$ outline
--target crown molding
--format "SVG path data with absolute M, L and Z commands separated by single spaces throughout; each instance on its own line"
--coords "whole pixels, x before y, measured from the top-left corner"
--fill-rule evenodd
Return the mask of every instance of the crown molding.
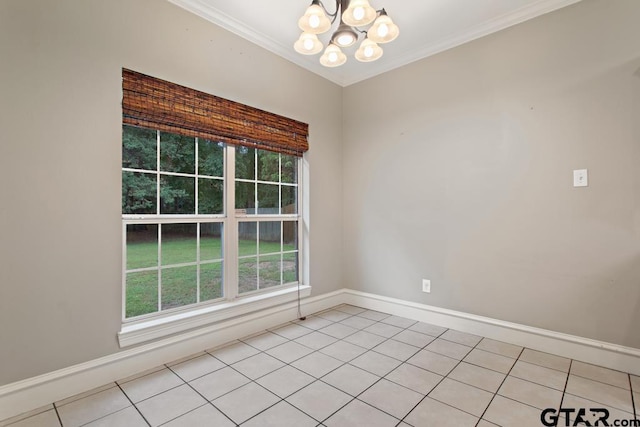
M 292 46 L 284 45 L 268 35 L 261 33 L 214 7 L 205 0 L 168 0 L 172 3 L 237 35 L 332 82 L 344 87 L 357 83 L 394 69 L 425 58 L 534 18 L 576 3 L 583 0 L 540 0 L 518 9 L 472 27 L 466 29 L 462 32 L 425 44 L 420 48 L 393 58 L 385 57 L 385 61 L 378 63 L 363 71 L 349 75 L 335 69 L 329 69 L 318 65 L 313 59 L 296 53 Z

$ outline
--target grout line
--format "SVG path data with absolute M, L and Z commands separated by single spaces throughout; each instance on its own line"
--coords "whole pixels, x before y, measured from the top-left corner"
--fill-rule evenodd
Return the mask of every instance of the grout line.
M 63 427 L 63 424 L 57 407 L 54 402 L 54 404 L 52 404 L 54 410 L 58 420 L 61 427 Z
M 147 424 L 149 426 L 151 426 L 151 424 L 142 413 L 137 406 L 126 393 L 116 381 L 117 388 L 118 387 L 122 393 L 127 399 L 139 414 L 142 418 Z M 156 394 L 157 395 L 161 393 Z

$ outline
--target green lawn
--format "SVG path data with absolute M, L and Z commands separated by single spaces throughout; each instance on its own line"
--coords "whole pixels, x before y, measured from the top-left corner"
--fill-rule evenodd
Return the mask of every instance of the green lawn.
M 197 266 L 168 267 L 175 264 L 197 262 L 197 244 L 196 239 L 182 238 L 162 241 L 162 261 L 162 271 L 162 310 L 197 303 Z M 158 271 L 153 271 L 127 273 L 126 310 L 126 318 L 156 312 L 158 308 Z M 222 297 L 222 255 L 220 238 L 202 238 L 200 244 L 200 262 L 213 262 L 200 264 L 200 302 Z M 260 242 L 258 246 L 255 240 L 239 240 L 239 256 L 250 256 L 239 260 L 239 292 L 242 293 L 257 289 L 257 257 L 250 255 L 264 254 L 280 252 L 280 244 L 275 242 Z M 127 244 L 127 270 L 158 266 L 158 242 L 134 242 Z M 260 288 L 280 285 L 280 254 L 260 256 Z M 296 265 L 297 253 L 283 255 L 284 270 L 283 275 L 284 283 L 297 281 Z M 293 245 L 284 245 L 283 250 L 288 251 L 296 249 Z

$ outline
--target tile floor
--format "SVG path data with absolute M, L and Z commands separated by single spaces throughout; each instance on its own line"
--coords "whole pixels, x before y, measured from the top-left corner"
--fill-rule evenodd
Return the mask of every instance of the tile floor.
M 609 420 L 630 420 L 638 417 L 640 408 L 640 377 L 404 318 L 342 304 L 330 310 L 191 356 L 64 400 L 0 423 L 14 427 L 37 426 L 222 426 L 405 426 L 480 426 L 541 426 L 540 413 L 545 408 L 607 408 L 611 414 Z M 587 410 L 585 420 L 593 422 L 595 414 Z M 576 412 L 569 414 L 572 426 Z M 560 425 L 565 425 L 566 419 L 560 418 Z

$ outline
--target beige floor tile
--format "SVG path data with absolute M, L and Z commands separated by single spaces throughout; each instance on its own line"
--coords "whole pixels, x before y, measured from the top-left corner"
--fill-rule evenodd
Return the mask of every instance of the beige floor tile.
M 477 345 L 482 339 L 482 337 L 475 335 L 450 329 L 449 329 L 440 336 L 440 338 L 450 341 L 472 347 Z
M 435 337 L 437 337 L 447 331 L 447 328 L 426 323 L 422 322 L 418 322 L 407 329 Z
M 337 369 L 322 377 L 322 381 L 327 383 L 353 396 L 357 396 L 372 385 L 378 381 L 380 377 L 349 364 L 345 364 Z
M 283 344 L 277 346 L 270 349 L 264 352 L 286 363 L 290 363 L 313 352 L 314 350 L 310 348 L 298 343 L 293 341 L 290 341 Z
M 365 331 L 376 334 L 382 336 L 386 338 L 390 338 L 399 333 L 403 331 L 403 329 L 395 326 L 382 323 L 376 323 L 364 329 Z
M 332 310 L 327 310 L 329 311 L 322 312 L 317 314 L 316 316 L 320 317 L 327 320 L 334 322 L 339 322 L 348 318 L 352 316 L 351 315 L 343 312 L 342 311 Z
M 260 334 L 247 339 L 243 339 L 242 341 L 251 346 L 259 350 L 264 351 L 284 343 L 288 341 L 288 339 L 281 336 L 272 332 L 267 331 Z
M 510 376 L 508 376 L 498 391 L 500 395 L 537 408 L 541 410 L 547 408 L 557 408 L 560 404 L 562 396 L 562 392 L 551 388 Z
M 414 320 L 398 316 L 392 315 L 381 320 L 382 323 L 384 323 L 405 329 L 411 326 L 417 322 Z
M 319 332 L 326 334 L 338 339 L 342 339 L 358 331 L 358 329 L 338 323 L 335 323 L 330 325 L 319 330 Z
M 0 423 L 1 426 L 9 425 L 12 427 L 60 427 L 61 425 L 54 409 L 49 409 L 49 410 L 35 414 L 31 414 L 30 416 L 26 416 L 20 420 L 16 420 L 16 417 L 12 418 L 11 424 L 4 424 L 5 421 L 9 422 L 10 420 L 6 420 Z
M 276 404 L 265 411 L 259 414 L 242 424 L 243 427 L 314 427 L 317 425 L 317 421 L 297 409 L 290 404 L 284 401 Z
M 195 392 L 192 388 L 185 384 L 155 396 L 136 404 L 137 407 L 148 422 L 153 426 L 157 426 L 187 413 L 207 403 L 202 396 Z
M 355 306 L 346 304 L 344 304 L 336 307 L 333 309 L 338 310 L 352 315 L 356 315 L 366 311 L 367 310 L 360 307 Z
M 295 324 L 314 330 L 320 329 L 332 324 L 332 322 L 317 316 L 308 316 L 304 321 L 296 320 Z
M 366 352 L 366 349 L 348 342 L 341 340 L 324 348 L 318 351 L 322 353 L 344 362 L 348 362 L 362 354 Z
M 500 426 L 507 427 L 541 427 L 541 410 L 537 408 L 497 395 L 493 400 L 489 406 L 483 417 L 485 419 Z
M 118 384 L 122 384 L 126 382 L 131 381 L 150 374 L 167 368 L 163 365 L 161 365 L 143 371 L 124 378 L 117 381 Z M 182 358 L 177 361 L 171 363 L 174 364 L 191 359 L 200 355 L 205 354 L 204 351 L 195 355 L 191 355 L 187 357 Z
M 429 335 L 423 334 L 419 332 L 409 330 L 405 330 L 392 337 L 393 340 L 405 343 L 413 346 L 422 348 L 432 342 L 435 338 Z
M 296 342 L 312 349 L 318 350 L 336 342 L 337 339 L 328 335 L 315 331 L 294 340 Z
M 461 360 L 473 349 L 470 347 L 442 339 L 443 338 L 438 338 L 425 347 L 425 349 L 457 360 Z
M 562 403 L 562 408 L 571 409 L 576 411 L 568 414 L 571 421 L 575 421 L 580 409 L 585 409 L 584 414 L 582 417 L 592 425 L 595 425 L 595 421 L 600 418 L 601 413 L 595 412 L 590 409 L 595 408 L 605 408 L 609 413 L 609 424 L 612 425 L 614 420 L 629 420 L 634 418 L 633 414 L 629 412 L 625 412 L 615 408 L 606 405 L 569 394 L 565 394 Z
M 503 373 L 507 374 L 515 363 L 517 360 L 504 356 L 482 350 L 475 348 L 463 360 L 466 362 Z
M 361 347 L 368 349 L 370 349 L 385 341 L 386 338 L 364 331 L 359 331 L 345 338 L 344 341 L 348 342 Z
M 212 402 L 214 406 L 238 424 L 242 423 L 262 411 L 268 408 L 278 402 L 280 398 L 254 382 L 245 385 L 227 394 L 216 399 Z
M 500 427 L 495 424 L 489 422 L 483 419 L 481 419 L 478 423 L 476 427 Z
M 363 354 L 350 362 L 350 364 L 358 367 L 379 376 L 383 376 L 387 374 L 397 367 L 401 362 L 396 359 L 371 351 Z
M 298 338 L 311 332 L 311 330 L 307 327 L 301 326 L 295 323 L 291 323 L 271 330 L 270 331 L 291 340 Z
M 518 358 L 523 349 L 523 347 L 499 341 L 494 340 L 487 338 L 483 338 L 477 346 L 476 348 L 508 357 L 514 358 Z
M 0 427 L 5 427 L 11 424 L 17 423 L 18 421 L 22 421 L 26 419 L 43 413 L 49 411 L 53 410 L 54 408 L 53 404 L 48 404 L 20 414 L 9 418 L 8 419 L 0 420 Z M 46 420 L 49 416 L 45 416 L 41 418 Z M 37 419 L 36 421 L 33 423 L 37 423 Z M 55 410 L 54 413 L 55 416 Z M 56 417 L 57 420 L 57 414 Z
M 305 413 L 311 416 L 318 421 L 322 421 L 352 400 L 351 396 L 331 386 L 320 381 L 317 381 L 288 397 L 286 401 Z
M 54 403 L 58 407 L 65 405 L 72 402 L 76 400 L 82 399 L 109 389 L 116 387 L 116 383 L 112 382 L 102 386 L 74 395 Z M 167 369 L 163 366 L 161 366 L 160 369 Z
M 233 422 L 218 410 L 210 404 L 205 404 L 163 425 L 162 427 L 190 427 L 201 426 L 230 427 L 236 426 Z
M 251 379 L 254 380 L 284 366 L 283 362 L 265 353 L 260 353 L 231 365 L 232 368 Z
M 394 427 L 398 422 L 398 420 L 385 413 L 358 400 L 354 400 L 341 409 L 335 414 L 323 423 L 328 427 L 359 427 L 363 426 L 372 427 Z
M 389 356 L 402 361 L 405 361 L 419 351 L 420 351 L 420 348 L 402 342 L 396 341 L 394 339 L 390 339 L 383 342 L 377 346 L 373 348 L 373 351 Z
M 608 405 L 626 412 L 633 412 L 633 409 L 630 391 L 596 381 L 573 375 L 569 375 L 569 378 L 566 389 L 567 393 L 603 404 Z
M 357 398 L 401 420 L 405 416 L 421 401 L 424 396 L 414 391 L 387 380 L 384 378 L 366 390 Z
M 225 363 L 229 365 L 249 357 L 258 353 L 259 351 L 253 347 L 249 345 L 242 342 L 236 342 L 227 346 L 213 350 L 208 352 L 215 357 Z
M 455 359 L 425 350 L 421 350 L 409 359 L 406 362 L 411 364 L 443 376 L 449 374 L 459 362 Z
M 175 365 L 171 365 L 171 370 L 177 374 L 182 379 L 187 382 L 214 371 L 226 367 L 224 363 L 207 353 L 200 356 Z
M 630 379 L 632 390 L 635 392 L 640 392 L 640 377 L 638 376 L 630 375 Z M 640 402 L 636 405 L 640 407 Z
M 630 388 L 629 374 L 624 373 L 610 369 L 574 360 L 571 365 L 570 374 L 579 376 L 629 390 Z
M 147 423 L 137 410 L 132 406 L 131 406 L 124 409 L 92 422 L 84 425 L 87 427 L 111 427 L 115 426 L 138 427 L 148 427 Z
M 352 316 L 338 323 L 358 329 L 363 329 L 376 323 L 376 322 L 372 320 L 357 316 Z
M 567 379 L 567 373 L 533 364 L 519 360 L 515 364 L 509 375 L 548 387 L 553 388 L 557 390 L 564 391 Z
M 496 392 L 504 380 L 506 375 L 501 373 L 478 366 L 469 364 L 465 362 L 461 362 L 449 375 L 449 378 L 465 383 L 492 393 Z
M 366 311 L 359 313 L 358 316 L 366 318 L 372 320 L 376 321 L 380 321 L 385 318 L 391 316 L 388 314 L 371 310 L 366 310 Z
M 57 405 L 58 413 L 62 422 L 65 427 L 70 427 L 79 426 L 103 417 L 123 409 L 131 405 L 131 403 L 122 391 L 117 387 L 112 387 L 105 390 L 71 402 L 60 406 Z
M 249 382 L 250 380 L 230 367 L 227 367 L 211 373 L 190 382 L 189 384 L 209 401 L 210 401 L 241 386 Z
M 479 417 L 481 417 L 483 413 L 491 401 L 493 394 L 475 387 L 447 378 L 445 378 L 434 390 L 429 393 L 429 397 Z
M 525 348 L 520 357 L 520 360 L 539 365 L 545 367 L 558 370 L 568 373 L 571 362 L 570 359 L 551 354 Z
M 405 419 L 406 422 L 415 427 L 429 426 L 448 427 L 472 427 L 476 425 L 478 418 L 460 410 L 430 398 L 426 397 Z
M 159 394 L 183 384 L 185 382 L 167 367 L 165 369 L 125 383 L 120 386 L 125 393 L 133 403 L 136 403 L 153 396 Z M 211 356 L 207 356 L 214 360 Z
M 315 378 L 291 366 L 285 366 L 264 376 L 255 381 L 283 399 L 316 380 Z
M 400 365 L 385 377 L 387 379 L 424 395 L 428 394 L 443 378 L 442 376 L 418 367 L 417 367 L 407 363 Z
M 319 352 L 315 352 L 295 361 L 291 365 L 304 372 L 317 378 L 319 378 L 342 365 L 344 362 Z

